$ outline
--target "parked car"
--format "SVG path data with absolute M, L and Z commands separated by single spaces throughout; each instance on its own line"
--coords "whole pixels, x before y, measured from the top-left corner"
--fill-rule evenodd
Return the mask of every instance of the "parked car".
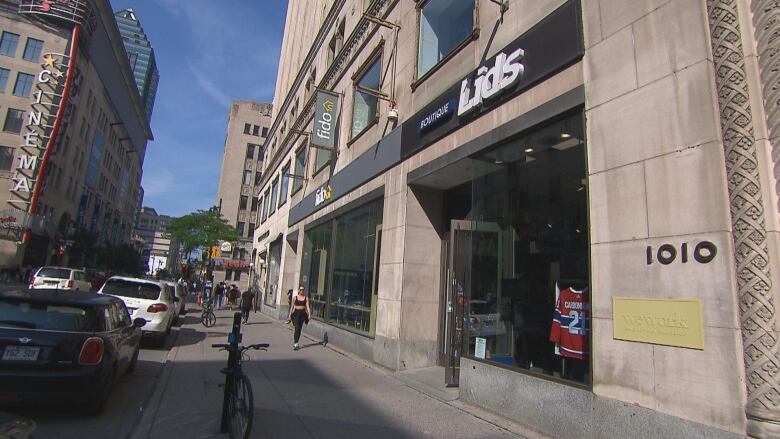
M 92 285 L 85 272 L 81 270 L 63 267 L 57 267 L 43 266 L 34 275 L 30 281 L 29 289 L 60 289 L 80 291 L 91 291 Z
M 142 331 L 144 336 L 155 338 L 159 344 L 163 345 L 167 335 L 170 331 L 175 319 L 179 298 L 175 296 L 175 290 L 166 281 L 162 281 L 116 276 L 112 276 L 104 284 L 97 293 L 115 296 L 123 300 L 133 319 L 142 318 L 147 322 Z
M 139 328 L 146 323 L 142 318 L 132 321 L 124 303 L 117 298 L 88 292 L 64 292 L 60 290 L 44 289 L 32 290 L 0 291 L 0 403 L 8 404 L 43 401 L 72 401 L 80 404 L 88 413 L 97 414 L 101 412 L 115 384 L 124 373 L 132 372 L 137 362 L 141 332 Z
M 178 319 L 178 315 L 185 314 L 185 306 L 186 302 L 187 292 L 186 286 L 180 284 L 176 282 L 170 281 L 165 282 L 175 291 L 175 295 L 179 300 L 177 303 L 177 315 L 176 319 Z

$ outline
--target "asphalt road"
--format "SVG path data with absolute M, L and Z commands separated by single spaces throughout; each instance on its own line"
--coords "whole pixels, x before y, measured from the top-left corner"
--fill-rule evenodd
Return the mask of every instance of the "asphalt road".
M 126 439 L 137 425 L 153 391 L 171 348 L 177 340 L 179 327 L 173 327 L 164 347 L 158 347 L 146 341 L 142 342 L 137 365 L 135 371 L 129 375 L 125 375 L 115 387 L 103 413 L 98 416 L 89 416 L 79 413 L 78 407 L 71 407 L 60 405 L 54 405 L 18 410 L 6 410 L 34 420 L 38 425 L 32 437 L 39 439 L 51 438 L 64 439 L 111 438 Z

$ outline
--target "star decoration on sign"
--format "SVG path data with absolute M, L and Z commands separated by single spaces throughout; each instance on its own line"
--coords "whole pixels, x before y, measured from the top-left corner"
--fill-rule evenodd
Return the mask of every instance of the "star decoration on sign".
M 53 76 L 58 79 L 62 78 L 63 77 L 63 73 L 59 71 L 55 72 L 53 72 L 52 75 Z
M 43 56 L 43 67 L 52 67 L 56 68 L 58 63 L 56 58 L 52 55 L 51 54 L 47 54 Z

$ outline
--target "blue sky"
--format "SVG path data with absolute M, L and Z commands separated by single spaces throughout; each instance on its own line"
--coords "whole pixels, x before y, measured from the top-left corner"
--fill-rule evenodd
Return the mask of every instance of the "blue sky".
M 153 45 L 160 75 L 160 80 L 151 125 L 155 138 L 147 147 L 142 184 L 145 190 L 144 206 L 155 208 L 158 213 L 179 216 L 198 209 L 206 209 L 214 204 L 221 163 L 229 106 L 232 99 L 245 99 L 272 103 L 287 4 L 285 0 L 111 0 L 114 11 L 132 7 Z

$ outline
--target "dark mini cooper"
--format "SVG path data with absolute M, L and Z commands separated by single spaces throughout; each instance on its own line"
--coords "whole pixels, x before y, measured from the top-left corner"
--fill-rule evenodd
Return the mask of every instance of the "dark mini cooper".
M 137 361 L 142 327 L 145 323 L 144 319 L 132 320 L 122 300 L 111 296 L 80 292 L 38 289 L 7 292 L 0 292 L 0 406 L 36 401 L 73 401 L 81 404 L 85 412 L 96 415 L 101 412 L 114 385 L 122 374 L 132 371 Z

